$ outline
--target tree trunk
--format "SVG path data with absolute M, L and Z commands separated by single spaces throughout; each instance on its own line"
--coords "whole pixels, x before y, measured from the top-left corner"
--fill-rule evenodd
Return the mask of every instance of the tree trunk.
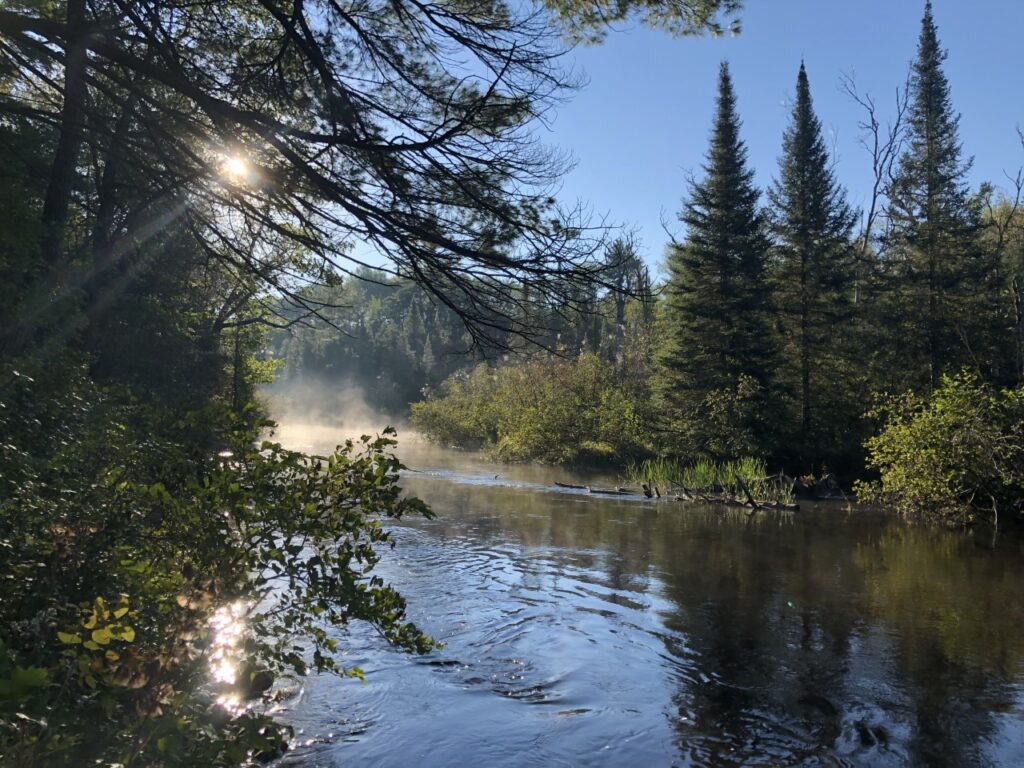
M 87 88 L 85 75 L 87 64 L 85 41 L 86 11 L 86 0 L 68 0 L 66 15 L 69 36 L 65 53 L 65 66 L 59 139 L 51 168 L 41 216 L 42 231 L 41 248 L 46 265 L 58 280 L 62 280 L 61 272 L 66 225 L 76 167 L 81 145 Z
M 1024 385 L 1024 282 L 1019 275 L 1014 275 L 1012 282 L 1012 287 L 1015 315 L 1016 356 L 1017 360 L 1017 375 L 1018 383 Z

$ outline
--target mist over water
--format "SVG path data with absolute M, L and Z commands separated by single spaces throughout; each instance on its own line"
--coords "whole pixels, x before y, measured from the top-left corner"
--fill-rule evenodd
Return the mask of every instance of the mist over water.
M 342 382 L 306 375 L 266 387 L 261 393 L 271 416 L 278 424 L 273 433 L 273 438 L 288 449 L 321 453 L 329 450 L 346 439 L 357 439 L 363 435 L 378 435 L 389 425 L 399 431 L 400 447 L 425 442 L 409 427 L 407 416 L 385 413 L 369 405 L 367 394 L 361 386 L 346 381 Z

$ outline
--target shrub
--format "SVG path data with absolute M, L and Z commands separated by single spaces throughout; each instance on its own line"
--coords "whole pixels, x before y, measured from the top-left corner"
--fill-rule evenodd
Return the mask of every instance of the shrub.
M 994 391 L 966 372 L 954 377 L 945 377 L 941 386 L 927 399 L 910 394 L 882 401 L 869 415 L 884 419 L 883 431 L 867 441 L 868 465 L 880 473 L 878 482 L 857 484 L 860 499 L 889 504 L 906 517 L 963 525 L 986 516 L 998 524 L 999 519 L 1019 518 L 1024 510 L 1024 389 Z
M 0 762 L 29 766 L 132 765 L 234 765 L 271 756 L 289 741 L 289 732 L 259 706 L 223 707 L 219 697 L 253 698 L 279 679 L 322 670 L 359 675 L 339 664 L 337 630 L 353 619 L 369 621 L 394 645 L 425 653 L 432 643 L 406 620 L 404 600 L 371 571 L 390 538 L 381 519 L 430 512 L 420 500 L 402 496 L 391 436 L 350 441 L 325 458 L 309 457 L 258 439 L 259 420 L 221 414 L 213 405 L 191 415 L 143 405 L 92 385 L 81 367 L 60 371 L 42 365 L 31 377 L 0 366 L 0 526 L 0 585 Z M 216 655 L 218 613 L 227 610 L 240 622 L 236 671 L 218 681 L 210 675 Z M 219 445 L 198 439 L 215 431 Z
M 589 353 L 573 361 L 557 358 L 534 360 L 522 364 L 491 368 L 482 364 L 472 371 L 453 375 L 442 384 L 439 394 L 412 406 L 413 424 L 430 440 L 458 447 L 483 448 L 497 458 L 507 461 L 534 460 L 556 464 L 609 462 L 641 457 L 649 453 L 642 405 L 617 376 L 612 365 Z

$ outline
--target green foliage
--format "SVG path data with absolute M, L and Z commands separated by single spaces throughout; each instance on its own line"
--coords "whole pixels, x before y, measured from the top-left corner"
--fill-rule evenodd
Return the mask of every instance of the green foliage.
M 999 272 L 1004 277 L 994 309 L 1009 332 L 997 345 L 1003 354 L 1002 365 L 997 364 L 992 372 L 994 380 L 1009 384 L 1024 385 L 1024 210 L 1021 206 L 1021 194 L 1024 190 L 1024 176 L 1019 190 L 1013 199 L 997 194 L 989 187 L 983 188 L 982 194 L 985 204 L 985 215 L 983 220 L 982 246 L 1000 260 Z
M 433 644 L 406 618 L 403 598 L 373 574 L 379 548 L 389 543 L 385 520 L 430 512 L 421 501 L 401 494 L 392 434 L 348 442 L 326 457 L 308 457 L 257 438 L 266 425 L 247 412 L 240 418 L 215 405 L 196 413 L 166 412 L 92 385 L 81 366 L 58 370 L 43 366 L 32 372 L 1 370 L 0 429 L 5 436 L 0 465 L 0 519 L 6 532 L 0 542 L 0 576 L 5 597 L 0 610 L 0 754 L 24 765 L 212 765 L 241 763 L 252 755 L 270 755 L 287 742 L 287 732 L 272 721 L 258 702 L 225 707 L 217 702 L 253 699 L 273 681 L 302 676 L 309 670 L 361 674 L 338 664 L 339 630 L 352 620 L 368 621 L 397 647 L 425 653 Z M 218 659 L 219 615 L 228 607 L 239 630 L 235 680 L 218 681 L 210 669 Z M 196 440 L 213 429 L 219 453 Z
M 724 386 L 706 393 L 700 403 L 677 423 L 676 451 L 683 455 L 705 454 L 719 458 L 737 457 L 752 453 L 758 454 L 771 452 L 775 447 L 771 434 L 762 429 L 767 406 L 765 388 L 751 376 L 740 375 L 733 386 Z
M 943 377 L 941 385 L 926 400 L 912 394 L 883 400 L 871 415 L 884 420 L 882 432 L 867 441 L 869 466 L 880 472 L 880 481 L 873 484 L 859 483 L 858 494 L 862 499 L 891 505 L 906 517 L 963 525 L 982 519 L 1015 519 L 1024 514 L 1024 389 L 996 391 L 978 381 L 975 375 L 964 373 L 954 377 Z
M 497 458 L 510 461 L 534 460 L 561 464 L 617 461 L 648 453 L 643 404 L 635 399 L 617 376 L 612 365 L 589 353 L 573 361 L 556 358 L 541 359 L 492 369 L 482 363 L 471 372 L 455 375 L 444 382 L 438 394 L 413 405 L 413 425 L 429 438 L 442 443 L 462 447 L 483 447 Z

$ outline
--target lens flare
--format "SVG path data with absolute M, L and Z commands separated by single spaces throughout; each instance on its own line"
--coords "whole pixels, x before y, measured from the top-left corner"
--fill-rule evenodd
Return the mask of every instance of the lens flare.
M 222 174 L 231 181 L 236 182 L 246 179 L 250 173 L 250 167 L 248 162 L 243 158 L 237 155 L 229 155 L 225 157 L 221 167 Z

